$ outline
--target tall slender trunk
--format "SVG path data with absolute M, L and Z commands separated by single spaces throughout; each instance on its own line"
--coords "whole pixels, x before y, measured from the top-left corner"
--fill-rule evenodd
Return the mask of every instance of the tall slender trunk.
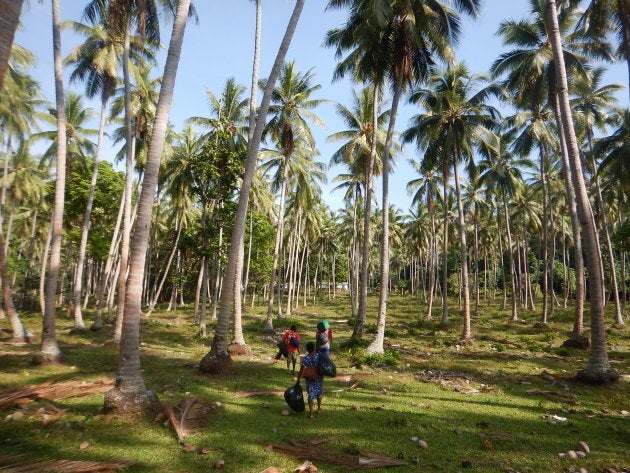
M 51 244 L 50 259 L 45 284 L 45 305 L 41 341 L 41 352 L 35 356 L 35 361 L 39 363 L 53 363 L 63 361 L 63 356 L 57 342 L 56 329 L 56 295 L 58 284 L 61 255 L 61 245 L 63 225 L 67 142 L 65 106 L 62 67 L 60 26 L 59 0 L 52 0 L 52 18 L 55 88 L 57 119 L 57 148 L 55 194 L 54 207 L 51 222 Z
M 576 136 L 573 126 L 572 115 L 569 101 L 567 80 L 560 35 L 555 0 L 546 0 L 547 16 L 551 26 L 550 38 L 554 56 L 554 64 L 557 80 L 556 84 L 559 97 L 563 131 L 565 135 L 569 156 L 569 161 L 572 180 L 576 194 L 577 206 L 582 233 L 587 266 L 589 272 L 591 319 L 591 347 L 587 367 L 578 373 L 578 378 L 588 383 L 609 383 L 615 381 L 619 378 L 619 373 L 612 368 L 609 362 L 607 354 L 604 311 L 602 261 L 596 227 L 585 184 Z
M 447 179 L 448 173 L 446 170 L 443 174 L 444 223 L 443 224 L 443 256 L 442 279 L 441 293 L 442 305 L 442 315 L 440 324 L 443 328 L 449 325 L 448 300 L 448 295 L 447 291 L 448 285 L 448 247 L 449 237 L 448 239 L 449 227 L 448 209 L 447 198 Z
M 163 75 L 150 142 L 131 249 L 130 266 L 125 305 L 122 336 L 120 342 L 120 351 L 118 375 L 116 381 L 116 387 L 105 394 L 105 409 L 114 409 L 119 412 L 146 412 L 161 409 L 157 396 L 146 389 L 143 378 L 140 360 L 139 342 L 142 284 L 145 267 L 153 204 L 157 185 L 160 162 L 164 146 L 170 108 L 173 101 L 173 93 L 186 23 L 191 0 L 179 0 L 175 17 Z
M 461 194 L 457 164 L 461 159 L 457 159 L 454 165 L 454 174 L 456 194 L 458 210 L 458 218 L 460 238 L 461 272 L 461 287 L 460 294 L 463 295 L 463 325 L 462 332 L 460 337 L 463 342 L 468 343 L 472 341 L 470 310 L 469 274 L 466 235 L 466 231 L 464 211 Z
M 364 185 L 365 189 L 362 254 L 361 263 L 360 285 L 358 311 L 355 324 L 353 329 L 352 338 L 361 338 L 365 324 L 367 309 L 369 256 L 370 246 L 370 226 L 372 195 L 372 180 L 374 165 L 377 154 L 378 107 L 379 92 L 378 87 L 374 84 L 373 97 L 372 124 L 372 133 L 370 147 L 370 154 L 365 166 L 365 181 Z
M 200 369 L 205 372 L 222 372 L 231 368 L 231 359 L 227 351 L 227 344 L 229 328 L 229 320 L 232 311 L 236 269 L 240 242 L 245 229 L 249 194 L 254 173 L 263 130 L 269 108 L 272 92 L 284 60 L 299 18 L 306 0 L 296 0 L 295 6 L 268 79 L 259 111 L 253 138 L 248 148 L 248 152 L 231 238 L 227 265 L 225 271 L 220 311 L 210 352 L 205 355 L 200 362 Z
M 553 102 L 553 107 L 559 131 L 561 150 L 563 172 L 563 176 L 570 214 L 572 233 L 574 244 L 574 266 L 576 277 L 575 302 L 574 309 L 574 319 L 571 338 L 564 343 L 571 345 L 584 346 L 588 346 L 588 340 L 584 335 L 583 321 L 584 317 L 585 287 L 585 279 L 584 262 L 580 224 L 577 208 L 577 201 L 571 175 L 571 171 L 569 159 L 569 154 L 565 134 L 562 127 L 562 118 L 560 114 L 560 106 L 558 94 L 553 94 L 552 98 Z
M 510 268 L 510 277 L 512 292 L 512 305 L 510 321 L 518 321 L 517 306 L 517 299 L 518 295 L 516 283 L 516 272 L 513 253 L 513 245 L 510 224 L 509 212 L 507 204 L 507 196 L 503 192 L 503 208 L 505 216 L 506 230 L 508 241 L 507 245 L 508 245 L 507 251 Z
M 131 86 L 129 66 L 130 60 L 130 20 L 126 19 L 126 25 L 124 42 L 123 63 L 125 118 L 126 164 L 123 221 L 123 227 L 120 252 L 120 271 L 118 276 L 117 309 L 117 322 L 116 329 L 114 333 L 114 343 L 120 343 L 123 318 L 125 307 L 126 288 L 128 273 L 129 250 L 131 233 L 131 213 L 132 203 L 134 147 L 132 145 L 133 140 L 131 98 Z
M 377 332 L 373 340 L 367 348 L 368 353 L 384 353 L 384 336 L 387 312 L 387 305 L 389 293 L 390 256 L 389 227 L 389 163 L 397 114 L 400 98 L 402 94 L 402 75 L 396 81 L 390 114 L 390 118 L 384 150 L 382 166 L 382 235 L 380 265 L 381 279 L 381 283 L 379 297 L 379 306 L 377 324 Z
M 104 132 L 106 120 L 107 96 L 103 93 L 101 105 L 101 109 L 96 153 L 95 154 L 89 192 L 85 211 L 81 229 L 81 238 L 79 252 L 75 267 L 75 278 L 73 290 L 74 320 L 74 330 L 81 330 L 85 329 L 82 313 L 81 299 L 83 278 L 83 273 L 87 244 L 91 216 L 99 169 L 100 156 L 102 151 Z

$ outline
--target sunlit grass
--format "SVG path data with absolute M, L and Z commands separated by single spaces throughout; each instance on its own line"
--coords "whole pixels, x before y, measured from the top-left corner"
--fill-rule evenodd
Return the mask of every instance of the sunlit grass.
M 628 382 L 630 337 L 628 330 L 608 329 L 609 360 L 623 376 L 615 386 L 595 387 L 574 383 L 573 375 L 587 364 L 588 352 L 561 347 L 571 330 L 572 309 L 557 309 L 547 328 L 536 327 L 538 313 L 520 311 L 520 322 L 508 323 L 509 310 L 500 310 L 500 300 L 482 310 L 473 320 L 474 345 L 460 345 L 461 316 L 456 307 L 450 310 L 450 325 L 440 327 L 441 310 L 435 307 L 433 320 L 425 320 L 425 307 L 421 300 L 392 296 L 389 305 L 384 355 L 366 355 L 364 348 L 374 332 L 376 298 L 372 298 L 363 342 L 349 343 L 353 327 L 346 295 L 323 299 L 273 323 L 278 334 L 295 322 L 304 342 L 314 339 L 316 321 L 327 317 L 334 331 L 332 351 L 339 377 L 325 381 L 324 413 L 309 420 L 304 414 L 281 415 L 287 407 L 282 397 L 275 395 L 237 397 L 236 392 L 282 392 L 294 382 L 283 361 L 273 365 L 276 337 L 262 334 L 266 307 L 248 308 L 243 320 L 245 336 L 253 355 L 234 359 L 234 373 L 216 378 L 200 374 L 197 368 L 200 359 L 209 349 L 210 341 L 199 338 L 189 309 L 171 313 L 157 311 L 142 319 L 141 354 L 146 385 L 166 404 L 177 404 L 185 396 L 196 396 L 221 403 L 205 428 L 186 438 L 186 442 L 208 450 L 206 454 L 186 453 L 163 419 L 130 420 L 101 414 L 102 394 L 53 402 L 68 412 L 61 420 L 48 423 L 26 416 L 17 420 L 5 419 L 15 408 L 0 411 L 0 451 L 2 455 L 22 454 L 25 460 L 48 459 L 106 460 L 123 457 L 137 462 L 130 472 L 207 472 L 219 457 L 225 460 L 224 472 L 260 472 L 273 465 L 288 473 L 304 461 L 265 449 L 269 443 L 287 444 L 291 439 L 327 438 L 327 446 L 342 452 L 369 451 L 410 460 L 409 466 L 374 469 L 391 472 L 427 471 L 444 472 L 473 471 L 563 472 L 582 467 L 592 473 L 608 467 L 630 468 L 630 439 Z M 0 389 L 57 380 L 93 380 L 117 375 L 118 352 L 110 342 L 113 327 L 107 324 L 101 331 L 69 336 L 73 321 L 60 313 L 57 333 L 67 364 L 42 368 L 30 364 L 32 353 L 40 348 L 3 345 L 0 360 Z M 585 459 L 571 460 L 557 456 L 574 448 L 578 441 L 586 442 L 592 451 Z M 23 314 L 24 322 L 39 334 L 40 315 Z M 322 472 L 346 471 L 340 466 L 316 462 Z M 426 441 L 429 448 L 420 448 L 414 438 Z M 89 448 L 80 449 L 81 442 L 89 442 Z

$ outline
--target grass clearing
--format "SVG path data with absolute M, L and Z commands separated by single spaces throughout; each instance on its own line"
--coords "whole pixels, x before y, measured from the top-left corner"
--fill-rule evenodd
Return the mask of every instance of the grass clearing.
M 136 462 L 129 472 L 207 472 L 218 458 L 225 459 L 224 472 L 260 472 L 271 465 L 289 473 L 305 460 L 265 449 L 268 444 L 286 444 L 293 440 L 327 439 L 325 445 L 342 453 L 368 451 L 409 461 L 408 465 L 372 469 L 376 472 L 572 472 L 584 467 L 589 473 L 630 468 L 630 405 L 628 393 L 630 331 L 608 330 L 609 358 L 622 379 L 613 386 L 587 386 L 573 382 L 572 376 L 587 363 L 588 352 L 561 347 L 571 330 L 571 309 L 557 309 L 547 328 L 536 328 L 537 313 L 521 313 L 521 322 L 507 323 L 508 313 L 495 306 L 483 308 L 481 315 L 473 319 L 474 346 L 460 346 L 457 342 L 460 329 L 459 311 L 451 310 L 451 326 L 441 330 L 437 314 L 432 321 L 422 320 L 420 301 L 393 295 L 389 303 L 386 354 L 366 356 L 361 343 L 348 343 L 351 332 L 347 300 L 340 296 L 302 309 L 289 318 L 273 321 L 278 334 L 295 322 L 304 343 L 314 338 L 316 321 L 328 317 L 334 331 L 332 354 L 338 369 L 338 377 L 325 380 L 324 413 L 310 420 L 303 414 L 280 415 L 286 405 L 281 395 L 236 395 L 247 392 L 282 392 L 294 383 L 283 361 L 273 364 L 276 338 L 261 334 L 264 308 L 257 307 L 244 317 L 244 335 L 254 354 L 235 359 L 232 375 L 212 378 L 197 371 L 198 362 L 209 349 L 210 340 L 199 339 L 187 310 L 170 313 L 158 311 L 142 319 L 141 350 L 145 381 L 164 403 L 175 405 L 185 396 L 195 396 L 221 404 L 211 415 L 208 424 L 185 441 L 208 452 L 204 454 L 184 451 L 172 427 L 164 427 L 164 420 L 131 420 L 101 414 L 102 394 L 48 402 L 66 411 L 65 417 L 45 423 L 40 416 L 26 415 L 18 419 L 7 418 L 19 409 L 8 407 L 0 411 L 0 456 L 22 455 L 22 462 L 49 459 L 105 461 L 120 457 Z M 65 365 L 40 367 L 30 365 L 32 355 L 40 346 L 13 346 L 3 343 L 0 361 L 0 390 L 59 380 L 96 380 L 117 375 L 118 351 L 109 341 L 113 328 L 71 336 L 72 320 L 61 314 L 58 320 L 59 343 L 68 360 Z M 578 441 L 586 442 L 592 451 L 583 459 L 558 458 L 558 453 L 574 449 Z M 41 329 L 41 317 L 36 314 L 22 314 L 24 323 L 37 334 Z M 321 472 L 345 472 L 347 467 L 315 461 Z M 23 408 L 36 411 L 46 403 L 37 400 Z M 429 448 L 421 448 L 412 438 L 426 441 Z

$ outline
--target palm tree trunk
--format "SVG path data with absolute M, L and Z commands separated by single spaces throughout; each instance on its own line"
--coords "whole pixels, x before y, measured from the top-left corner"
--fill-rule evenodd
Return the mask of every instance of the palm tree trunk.
M 19 21 L 23 0 L 0 0 L 0 12 L 3 12 L 0 16 L 0 87 L 2 86 L 5 73 L 7 69 L 14 37 Z
M 83 274 L 83 270 L 87 248 L 87 243 L 90 226 L 90 221 L 99 170 L 99 163 L 102 150 L 104 131 L 106 120 L 106 107 L 107 99 L 104 93 L 102 100 L 96 153 L 94 158 L 93 169 L 88 197 L 84 216 L 81 229 L 81 238 L 78 258 L 75 267 L 75 278 L 73 290 L 74 318 L 74 330 L 84 330 L 85 326 L 83 321 L 81 301 Z
M 360 286 L 358 306 L 358 311 L 355 324 L 353 329 L 352 338 L 361 338 L 363 333 L 366 317 L 367 309 L 368 287 L 368 277 L 370 244 L 370 228 L 372 193 L 372 180 L 374 164 L 377 154 L 378 107 L 379 91 L 378 87 L 374 85 L 373 93 L 372 130 L 370 153 L 369 157 L 365 165 L 365 181 L 364 185 L 365 191 L 362 254 L 361 263 Z
M 162 411 L 156 395 L 146 389 L 142 375 L 139 347 L 139 335 L 142 287 L 151 222 L 152 210 L 158 178 L 158 173 L 167 130 L 169 112 L 173 99 L 173 92 L 187 18 L 191 0 L 179 0 L 163 75 L 150 142 L 131 250 L 130 267 L 126 294 L 122 336 L 120 343 L 119 369 L 115 388 L 105 394 L 105 408 L 123 412 L 144 412 L 156 410 Z
M 565 189 L 567 193 L 572 229 L 572 233 L 574 244 L 574 266 L 576 278 L 574 317 L 573 327 L 570 339 L 566 340 L 564 343 L 571 346 L 588 347 L 588 339 L 584 336 L 583 321 L 584 317 L 585 283 L 584 263 L 582 247 L 582 241 L 579 218 L 577 208 L 577 201 L 571 175 L 571 171 L 569 159 L 569 153 L 566 138 L 562 126 L 562 118 L 560 112 L 560 104 L 558 94 L 553 94 L 553 107 L 559 132 Z
M 587 367 L 578 373 L 578 378 L 586 382 L 600 384 L 615 381 L 619 378 L 619 374 L 610 365 L 607 354 L 604 311 L 602 261 L 595 223 L 585 184 L 575 132 L 573 126 L 572 115 L 569 101 L 567 80 L 557 16 L 555 0 L 547 0 L 546 5 L 548 19 L 551 25 L 551 32 L 550 36 L 554 57 L 554 64 L 557 80 L 556 84 L 560 101 L 560 109 L 562 121 L 562 128 L 565 135 L 569 156 L 569 161 L 572 180 L 576 194 L 577 207 L 582 233 L 587 266 L 589 272 L 591 319 L 591 349 Z
M 238 201 L 234 225 L 232 231 L 227 266 L 225 272 L 220 311 L 210 352 L 204 356 L 200 362 L 200 369 L 205 372 L 223 372 L 231 368 L 231 359 L 227 350 L 227 345 L 229 326 L 229 321 L 232 310 L 233 295 L 240 242 L 245 229 L 249 194 L 253 177 L 256 167 L 262 134 L 271 99 L 271 95 L 302 11 L 305 0 L 296 0 L 295 6 L 265 87 L 253 137 L 248 146 L 248 152 L 245 164 L 245 169 Z
M 447 177 L 448 173 L 446 170 L 443 175 L 443 192 L 444 212 L 443 235 L 443 256 L 442 279 L 441 295 L 442 303 L 442 315 L 440 325 L 442 327 L 446 327 L 449 325 L 448 302 L 448 295 L 447 291 L 448 285 L 448 244 L 449 240 L 448 236 L 449 230 L 449 224 L 447 198 Z
M 55 363 L 63 360 L 63 355 L 58 346 L 56 334 L 56 295 L 58 284 L 61 255 L 61 244 L 63 225 L 64 201 L 66 170 L 66 154 L 67 144 L 65 106 L 62 69 L 59 0 L 52 0 L 53 38 L 56 108 L 57 114 L 57 147 L 55 197 L 54 206 L 51 223 L 51 246 L 50 259 L 45 284 L 45 304 L 41 342 L 41 353 L 35 356 L 34 361 L 38 363 Z
M 518 321 L 517 306 L 517 299 L 518 295 L 516 283 L 516 272 L 513 253 L 513 245 L 510 224 L 509 212 L 507 204 L 507 197 L 504 192 L 503 199 L 503 206 L 505 217 L 506 229 L 508 241 L 507 246 L 508 246 L 507 250 L 510 269 L 510 277 L 512 292 L 512 308 L 510 321 Z
M 464 210 L 461 195 L 458 172 L 457 165 L 453 165 L 458 210 L 458 214 L 460 239 L 461 263 L 461 288 L 460 292 L 463 296 L 463 327 L 461 337 L 461 341 L 469 344 L 472 340 L 470 309 L 469 273 L 466 236 L 466 234 Z M 457 163 L 461 160 L 457 159 L 456 162 Z
M 389 290 L 390 256 L 389 233 L 389 163 L 395 125 L 400 98 L 402 94 L 402 76 L 399 76 L 396 81 L 390 114 L 390 118 L 383 155 L 382 170 L 382 235 L 380 264 L 381 280 L 381 284 L 379 298 L 379 307 L 377 323 L 377 332 L 373 340 L 367 348 L 367 353 L 384 353 L 384 336 L 387 312 L 387 306 Z

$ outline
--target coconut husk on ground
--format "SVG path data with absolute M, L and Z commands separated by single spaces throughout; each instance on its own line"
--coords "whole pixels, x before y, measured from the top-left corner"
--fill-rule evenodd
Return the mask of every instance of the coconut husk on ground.
M 407 465 L 406 461 L 370 452 L 347 453 L 331 449 L 322 445 L 322 440 L 315 439 L 299 441 L 292 439 L 290 445 L 272 444 L 268 445 L 268 450 L 275 450 L 300 459 L 313 461 L 315 460 L 333 464 L 346 466 L 352 469 L 363 469 Z

